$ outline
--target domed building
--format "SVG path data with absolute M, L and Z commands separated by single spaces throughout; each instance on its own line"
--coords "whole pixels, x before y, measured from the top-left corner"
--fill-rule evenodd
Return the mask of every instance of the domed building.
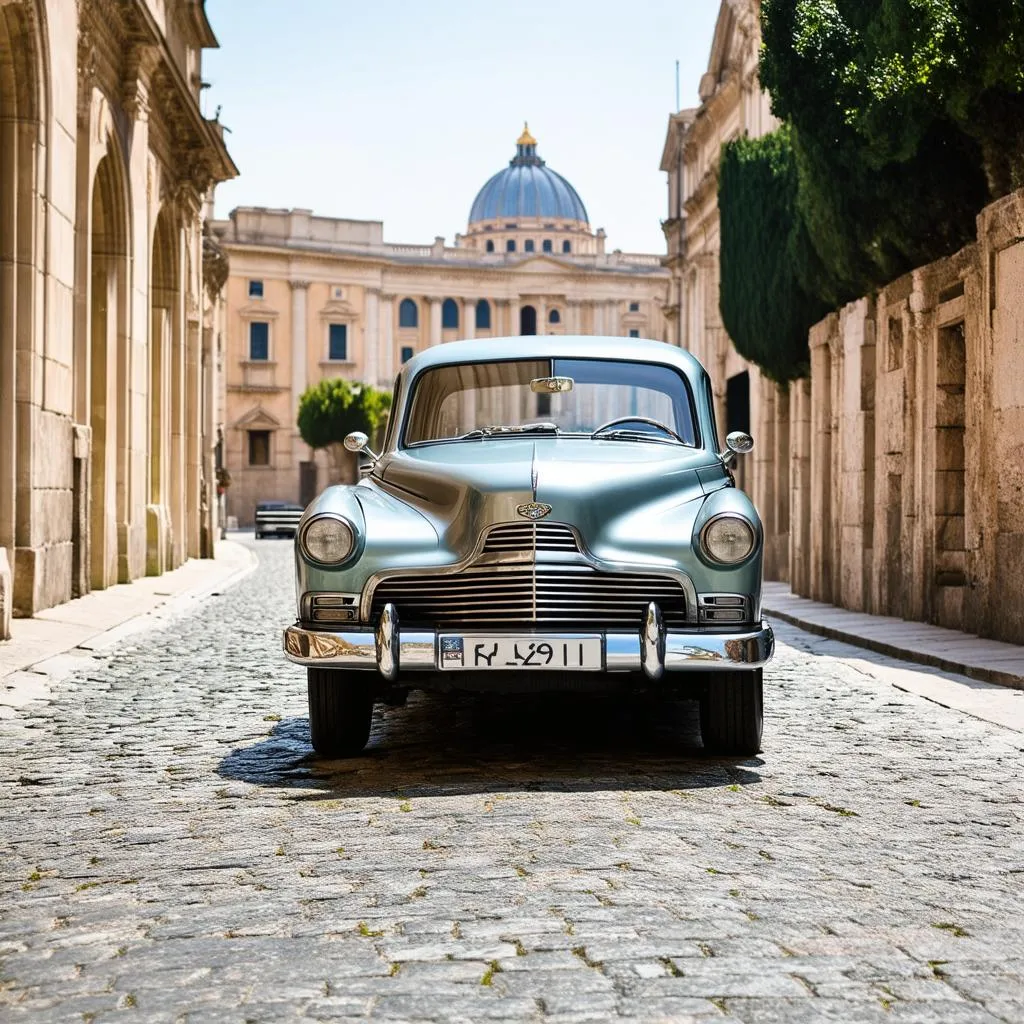
M 319 217 L 304 209 L 238 208 L 212 229 L 230 259 L 225 357 L 224 453 L 232 484 L 227 494 L 227 512 L 243 525 L 252 524 L 256 500 L 307 500 L 326 479 L 326 459 L 303 444 L 295 425 L 299 395 L 325 376 L 339 376 L 390 388 L 398 366 L 424 347 L 461 338 L 504 337 L 538 334 L 615 335 L 666 340 L 669 275 L 659 254 L 606 252 L 604 230 L 592 230 L 586 207 L 574 186 L 545 163 L 527 126 L 518 138 L 513 159 L 485 182 L 471 204 L 467 228 L 448 246 L 440 235 L 430 245 L 385 242 L 383 222 Z
M 474 201 L 470 213 L 468 231 L 462 242 L 468 246 L 485 252 L 526 253 L 538 251 L 566 255 L 597 252 L 597 238 L 591 231 L 586 209 L 577 191 L 566 179 L 547 166 L 537 153 L 537 142 L 526 125 L 517 142 L 517 153 L 510 163 L 486 182 Z

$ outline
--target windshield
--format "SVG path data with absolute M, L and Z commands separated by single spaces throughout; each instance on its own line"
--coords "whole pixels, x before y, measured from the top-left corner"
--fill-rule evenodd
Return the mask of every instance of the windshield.
M 481 363 L 443 366 L 424 372 L 417 380 L 404 433 L 404 443 L 408 445 L 517 432 L 587 435 L 616 419 L 623 421 L 601 436 L 635 439 L 647 439 L 695 446 L 697 436 L 689 389 L 683 376 L 671 367 L 623 360 L 556 359 Z M 569 378 L 572 390 L 538 394 L 530 383 L 552 378 Z M 642 420 L 652 420 L 669 428 L 670 433 Z

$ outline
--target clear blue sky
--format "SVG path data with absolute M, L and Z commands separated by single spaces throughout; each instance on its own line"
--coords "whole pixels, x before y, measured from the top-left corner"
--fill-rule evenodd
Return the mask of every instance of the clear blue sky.
M 321 215 L 383 220 L 386 241 L 424 243 L 464 231 L 472 200 L 483 183 L 511 159 L 524 120 L 528 120 L 542 158 L 578 188 L 593 226 L 607 229 L 611 249 L 664 252 L 659 221 L 666 216 L 666 176 L 658 170 L 668 117 L 675 104 L 675 61 L 679 59 L 682 107 L 695 105 L 700 77 L 706 68 L 720 0 L 363 0 L 207 0 L 207 12 L 222 48 L 206 52 L 204 110 L 211 117 L 218 106 L 241 177 L 217 189 L 218 217 L 241 205 L 308 208 Z

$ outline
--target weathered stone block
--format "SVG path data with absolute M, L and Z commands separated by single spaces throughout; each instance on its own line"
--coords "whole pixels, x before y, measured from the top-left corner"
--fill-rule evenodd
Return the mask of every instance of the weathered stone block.
M 941 515 L 936 517 L 935 527 L 936 531 L 936 548 L 941 551 L 960 551 L 965 549 L 965 520 L 963 515 L 955 515 L 945 516 Z
M 963 427 L 965 423 L 965 396 L 962 389 L 949 389 L 939 388 L 936 392 L 936 427 Z
M 940 516 L 963 516 L 965 509 L 964 473 L 957 471 L 940 471 L 935 471 L 935 515 Z
M 965 433 L 962 427 L 942 427 L 936 430 L 936 467 L 941 470 L 951 470 L 962 471 L 965 467 Z

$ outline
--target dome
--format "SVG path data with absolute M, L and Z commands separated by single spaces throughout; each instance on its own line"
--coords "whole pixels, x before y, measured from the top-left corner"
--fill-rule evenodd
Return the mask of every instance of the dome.
M 490 178 L 477 195 L 470 213 L 469 224 L 508 218 L 532 218 L 546 220 L 557 219 L 588 223 L 587 212 L 581 199 L 571 184 L 547 166 L 536 154 L 536 141 L 525 127 L 517 143 L 517 153 L 508 166 Z

